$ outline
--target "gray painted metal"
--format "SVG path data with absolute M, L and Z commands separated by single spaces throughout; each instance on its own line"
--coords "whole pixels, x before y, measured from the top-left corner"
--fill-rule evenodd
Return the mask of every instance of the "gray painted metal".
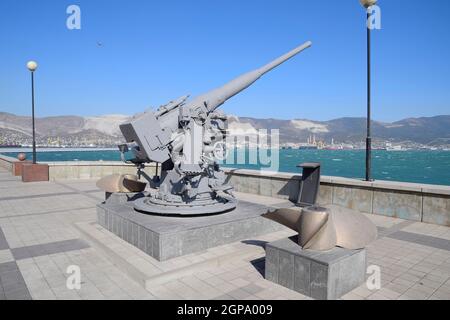
M 316 203 L 317 197 L 319 193 L 320 181 L 320 170 L 321 166 L 320 163 L 304 163 L 297 166 L 303 168 L 302 178 L 300 182 L 298 199 L 297 204 L 302 207 L 314 206 Z
M 237 198 L 222 196 L 212 202 L 208 201 L 205 205 L 199 205 L 198 202 L 188 203 L 182 203 L 176 206 L 168 204 L 164 201 L 160 201 L 152 197 L 146 197 L 138 199 L 134 201 L 134 208 L 139 211 L 148 212 L 148 208 L 151 207 L 151 213 L 166 215 L 203 215 L 223 213 L 235 209 L 237 204 Z
M 136 157 L 133 161 L 139 166 L 146 162 L 157 162 L 163 164 L 160 179 L 149 179 L 150 185 L 155 188 L 157 192 L 151 192 L 148 199 L 141 199 L 136 201 L 135 208 L 141 211 L 158 214 L 175 213 L 181 215 L 220 213 L 232 209 L 236 206 L 237 201 L 228 200 L 232 196 L 232 187 L 226 180 L 224 172 L 220 169 L 217 163 L 217 151 L 223 149 L 225 145 L 227 122 L 226 116 L 217 109 L 229 99 L 247 88 L 264 75 L 312 45 L 307 42 L 260 68 L 240 76 L 221 87 L 188 101 L 188 96 L 181 97 L 161 107 L 156 112 L 148 111 L 121 125 L 120 129 L 129 145 L 121 146 L 120 150 L 130 149 Z

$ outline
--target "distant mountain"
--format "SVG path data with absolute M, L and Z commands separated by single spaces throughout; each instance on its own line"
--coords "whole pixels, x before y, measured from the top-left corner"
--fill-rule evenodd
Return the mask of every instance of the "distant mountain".
M 354 143 L 364 141 L 366 134 L 366 118 L 342 118 L 326 121 L 315 121 L 302 119 L 288 120 L 241 118 L 230 116 L 230 127 L 236 129 L 240 127 L 244 127 L 256 129 L 280 129 L 280 139 L 281 143 L 294 143 L 305 142 L 310 135 L 315 135 L 317 140 L 318 139 L 330 142 L 333 138 L 335 142 L 348 143 Z M 397 142 L 413 142 L 423 144 L 450 144 L 450 115 L 441 115 L 443 116 L 416 118 L 412 118 L 390 123 L 386 123 L 375 121 L 372 122 L 372 135 L 375 140 L 379 140 Z
M 36 133 L 41 136 L 63 136 L 82 132 L 86 130 L 92 130 L 97 131 L 101 134 L 106 134 L 112 136 L 120 136 L 119 124 L 131 118 L 130 116 L 118 115 L 103 115 L 105 116 L 93 117 L 67 116 L 61 116 L 40 118 L 36 118 Z M 8 113 L 0 112 L 0 128 L 15 130 L 25 133 L 31 134 L 31 117 L 23 116 L 18 116 Z
M 333 138 L 336 143 L 357 143 L 365 140 L 366 122 L 365 118 L 343 118 L 326 121 L 317 121 L 302 119 L 287 120 L 267 119 L 260 119 L 245 117 L 238 117 L 229 115 L 229 130 L 236 134 L 254 131 L 260 129 L 280 129 L 280 143 L 298 143 L 305 142 L 311 135 L 315 135 L 317 140 L 323 140 L 329 143 Z M 105 115 L 96 117 L 65 116 L 36 118 L 36 130 L 38 138 L 42 141 L 53 140 L 57 138 L 64 141 L 74 141 L 97 144 L 96 141 L 102 141 L 102 145 L 114 144 L 123 140 L 118 126 L 132 117 L 124 115 Z M 450 145 L 450 114 L 432 117 L 411 118 L 391 123 L 373 121 L 372 126 L 374 140 L 398 142 L 408 142 L 433 145 Z M 31 121 L 30 117 L 16 115 L 8 113 L 0 112 L 0 144 L 11 143 L 23 144 L 24 140 L 29 141 L 31 134 Z
M 124 141 L 120 132 L 119 125 L 129 119 L 131 116 L 117 115 L 105 115 L 97 117 L 63 116 L 39 118 L 36 119 L 36 133 L 38 144 L 70 145 L 71 146 L 87 146 L 91 145 L 100 146 L 111 146 Z M 31 121 L 31 117 L 19 116 L 13 114 L 0 112 L 0 145 L 21 144 L 31 144 L 32 128 Z

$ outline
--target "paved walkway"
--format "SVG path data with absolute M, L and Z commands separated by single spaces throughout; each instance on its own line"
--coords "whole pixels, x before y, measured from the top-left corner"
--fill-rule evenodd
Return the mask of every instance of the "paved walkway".
M 5 299 L 307 299 L 307 297 L 264 280 L 264 243 L 292 235 L 291 231 L 283 231 L 216 248 L 163 262 L 159 262 L 110 233 L 96 224 L 96 204 L 103 200 L 104 194 L 96 188 L 94 180 L 84 180 L 32 183 L 25 184 L 0 168 L 0 300 Z M 381 290 L 369 290 L 365 284 L 348 294 L 342 299 L 450 299 L 450 228 L 372 215 L 367 215 L 379 227 L 379 239 L 368 247 L 368 262 L 381 268 Z M 82 288 L 70 290 L 66 283 L 72 279 L 71 266 L 80 267 Z M 239 198 L 259 203 L 276 203 L 277 199 L 238 193 Z

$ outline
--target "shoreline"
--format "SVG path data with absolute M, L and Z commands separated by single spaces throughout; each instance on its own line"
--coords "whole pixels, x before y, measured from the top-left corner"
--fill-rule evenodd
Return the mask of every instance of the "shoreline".
M 77 152 L 100 151 L 119 151 L 118 148 L 110 147 L 45 147 L 42 148 L 38 147 L 36 149 L 37 152 L 59 152 L 57 151 L 66 152 Z M 408 149 L 396 150 L 376 149 L 372 149 L 372 151 L 376 151 L 395 152 L 393 153 L 402 152 L 450 152 L 450 150 L 446 149 Z M 351 149 L 307 149 L 291 148 L 293 149 L 278 148 L 279 151 L 293 151 L 297 150 L 302 151 L 329 151 L 333 152 L 338 151 L 365 151 L 365 149 L 357 149 L 359 148 Z M 32 147 L 0 147 L 0 153 L 32 152 Z M 238 150 L 245 150 L 248 148 L 238 148 Z M 265 150 L 271 150 L 269 149 L 262 149 Z M 253 151 L 253 148 L 249 149 Z
M 101 148 L 91 147 L 93 148 L 85 147 L 81 148 L 73 147 L 68 147 L 66 148 L 62 147 L 58 147 L 50 148 L 46 147 L 44 148 L 36 148 L 37 153 L 38 152 L 53 152 L 60 151 L 65 152 L 65 151 L 69 152 L 98 151 L 120 151 L 116 148 Z M 27 152 L 32 152 L 32 148 L 30 147 L 0 147 L 0 153 L 6 153 Z

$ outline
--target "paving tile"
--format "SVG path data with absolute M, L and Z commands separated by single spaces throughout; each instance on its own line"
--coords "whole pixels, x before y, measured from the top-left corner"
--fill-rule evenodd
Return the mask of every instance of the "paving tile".
M 195 277 L 199 278 L 197 279 L 205 280 L 214 276 L 213 274 L 207 271 L 201 271 L 203 272 L 195 273 Z
M 213 286 L 219 286 L 226 282 L 222 279 L 216 276 L 212 276 L 214 277 L 211 277 L 204 279 L 205 282 Z
M 23 277 L 16 263 L 14 261 L 0 264 L 0 281 L 3 294 L 5 299 L 10 300 L 29 300 L 31 297 L 26 285 Z
M 89 248 L 89 245 L 84 241 L 80 239 L 73 239 L 69 240 L 65 240 L 43 244 L 29 246 L 10 249 L 13 255 L 16 260 L 24 259 L 58 253 L 63 252 L 78 250 Z
M 173 292 L 164 286 L 156 286 L 158 287 L 149 288 L 150 293 L 158 299 L 183 299 L 175 292 Z
M 351 293 L 348 293 L 341 297 L 341 300 L 364 300 L 364 298 L 354 293 L 350 292 Z
M 5 291 L 4 295 L 6 300 L 31 300 L 31 296 L 26 286 L 22 286 L 12 290 Z
M 437 292 L 433 294 L 430 298 L 430 300 L 444 300 L 446 301 L 450 300 L 450 294 L 445 293 L 443 294 L 439 292 Z
M 9 246 L 5 236 L 3 232 L 1 226 L 0 228 L 0 250 L 10 249 L 9 248 Z
M 9 196 L 10 200 L 0 200 L 0 272 L 5 280 L 9 298 L 27 299 L 25 287 L 28 291 L 28 298 L 43 299 L 223 299 L 309 299 L 304 296 L 266 281 L 263 276 L 265 267 L 264 252 L 256 244 L 254 254 L 243 260 L 239 255 L 220 265 L 177 280 L 168 286 L 164 285 L 146 290 L 131 279 L 125 270 L 115 265 L 105 257 L 105 253 L 95 248 L 78 246 L 71 242 L 79 237 L 79 231 L 73 224 L 81 221 L 90 223 L 96 220 L 95 205 L 103 195 L 95 189 L 95 180 L 83 181 L 64 181 L 60 183 L 32 184 L 23 185 L 20 181 L 5 181 L 10 175 L 0 176 L 0 188 L 13 191 L 2 194 L 2 199 Z M 431 299 L 450 299 L 450 251 L 447 245 L 450 240 L 450 228 L 436 226 L 371 215 L 378 226 L 382 237 L 368 247 L 368 263 L 382 266 L 382 289 L 375 292 L 362 287 L 346 295 L 341 299 L 411 299 L 424 295 Z M 137 269 L 154 268 L 155 275 L 184 267 L 231 253 L 238 253 L 244 248 L 250 248 L 249 244 L 235 243 L 162 263 L 149 259 L 144 253 L 125 244 L 117 245 L 116 237 L 101 230 L 102 239 L 108 243 L 107 247 Z M 66 269 L 71 263 L 81 266 L 83 293 L 65 288 Z M 290 232 L 281 231 L 251 240 L 256 243 L 266 243 L 290 236 Z M 16 190 L 21 190 L 23 199 L 12 199 L 15 191 L 9 187 L 15 184 Z M 0 300 L 7 298 L 0 285 Z M 270 201 L 280 201 L 269 197 Z
M 8 249 L 4 249 L 6 250 L 0 250 L 0 264 L 3 263 L 14 261 L 14 259 L 10 250 Z
M 243 290 L 244 289 L 237 288 L 239 289 L 232 290 L 226 294 L 234 298 L 239 300 L 244 299 L 252 294 L 248 292 Z
M 0 275 L 7 272 L 14 270 L 18 270 L 18 268 L 17 264 L 13 261 L 9 262 L 1 263 L 0 266 Z
M 172 281 L 165 284 L 163 285 L 170 291 L 171 291 L 175 292 L 184 299 L 197 299 L 202 295 L 198 292 L 197 292 L 193 289 L 187 285 L 177 280 L 173 281 Z
M 428 293 L 421 290 L 415 289 L 414 290 L 413 288 L 408 290 L 403 294 L 406 296 L 410 298 L 413 298 L 417 300 L 423 300 L 428 298 L 428 297 L 432 295 L 432 293 Z
M 251 294 L 255 294 L 265 289 L 255 284 L 251 283 L 243 287 L 241 287 L 241 289 Z
M 404 272 L 406 273 L 402 273 L 398 278 L 398 279 L 402 279 L 407 281 L 418 282 L 422 277 L 412 274 L 408 272 Z
M 410 269 L 407 272 L 407 273 L 417 277 L 422 278 L 426 276 L 426 273 L 421 271 Z
M 52 192 L 49 194 L 38 194 L 30 195 L 14 196 L 4 197 L 0 197 L 0 201 L 13 200 L 30 199 L 43 198 L 48 197 L 70 195 L 74 195 L 78 193 L 74 192 Z
M 414 281 L 402 279 L 403 278 L 397 278 L 393 280 L 392 283 L 404 286 L 409 288 L 410 287 L 414 285 L 415 283 Z
M 223 295 L 221 295 L 213 299 L 216 300 L 236 300 L 235 298 L 229 295 L 225 294 Z
M 15 270 L 11 271 L 0 274 L 0 280 L 2 285 L 4 289 L 8 287 L 15 286 L 19 284 L 24 284 L 24 280 L 19 270 Z
M 399 293 L 395 291 L 388 288 L 381 288 L 377 293 L 389 299 L 394 300 L 400 297 L 401 293 Z
M 403 294 L 396 300 L 418 300 L 418 298 L 416 297 L 409 296 L 405 294 Z
M 238 288 L 232 284 L 228 282 L 225 282 L 218 287 L 216 288 L 218 289 L 222 292 L 227 294 L 232 291 Z
M 404 241 L 412 242 L 418 244 L 448 251 L 450 251 L 450 240 L 419 234 L 409 232 L 401 231 L 397 231 L 397 232 L 387 235 L 387 237 Z
M 442 285 L 442 282 L 440 281 L 436 281 L 425 278 L 418 280 L 417 283 L 418 285 L 422 285 L 428 287 L 428 288 L 437 289 Z
M 374 291 L 369 290 L 365 284 L 364 284 L 359 287 L 351 291 L 351 292 L 360 296 L 364 298 L 365 298 L 373 294 L 374 292 Z
M 390 300 L 390 299 L 383 295 L 378 292 L 374 293 L 366 298 L 368 300 Z
M 238 287 L 242 287 L 247 285 L 251 283 L 249 281 L 242 278 L 236 278 L 238 279 L 234 279 L 230 281 L 229 282 L 234 285 Z

